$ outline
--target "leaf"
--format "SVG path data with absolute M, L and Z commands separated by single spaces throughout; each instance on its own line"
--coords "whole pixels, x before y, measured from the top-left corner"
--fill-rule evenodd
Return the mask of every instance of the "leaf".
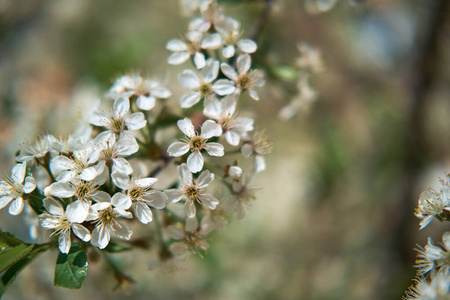
M 81 287 L 84 280 L 87 274 L 88 266 L 87 253 L 82 249 L 79 244 L 73 244 L 68 254 L 60 253 L 58 257 L 55 270 L 54 285 L 67 288 L 77 289 Z
M 43 200 L 45 197 L 45 196 L 41 194 L 35 189 L 33 192 L 24 196 L 24 199 L 27 200 L 27 201 L 30 206 L 38 215 L 44 213 L 45 211 L 43 204 Z
M 0 280 L 0 298 L 2 297 L 6 290 L 12 283 L 23 268 L 27 266 L 33 259 L 36 256 L 30 256 L 28 257 L 23 259 L 19 261 L 6 270 Z
M 116 253 L 121 252 L 128 251 L 132 250 L 132 248 L 116 243 L 112 241 L 110 241 L 108 245 L 104 250 L 111 253 Z
M 32 250 L 34 246 L 33 244 L 31 245 L 22 244 L 9 249 L 5 249 L 0 252 L 0 273 L 2 272 L 12 265 L 28 255 Z
M 277 77 L 283 80 L 291 82 L 296 80 L 298 76 L 297 77 L 297 73 L 296 69 L 289 66 L 281 65 L 275 65 L 270 67 L 270 72 Z
M 2 251 L 5 249 L 13 247 L 20 245 L 25 244 L 25 243 L 13 235 L 7 232 L 3 232 L 0 228 L 0 251 Z

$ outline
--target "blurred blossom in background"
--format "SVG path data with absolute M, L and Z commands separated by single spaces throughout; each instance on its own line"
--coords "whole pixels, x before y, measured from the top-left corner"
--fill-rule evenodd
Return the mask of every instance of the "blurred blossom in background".
M 445 229 L 444 225 L 433 231 L 428 227 L 421 231 L 413 212 L 420 192 L 429 186 L 438 187 L 437 178 L 450 171 L 450 88 L 449 81 L 450 11 L 444 0 L 402 0 L 318 1 L 279 0 L 274 2 L 270 16 L 258 40 L 259 50 L 254 63 L 266 70 L 267 82 L 253 117 L 266 128 L 275 148 L 267 158 L 267 171 L 250 184 L 258 191 L 245 220 L 234 220 L 211 239 L 207 255 L 203 258 L 192 255 L 179 265 L 159 265 L 144 251 L 120 254 L 119 263 L 137 283 L 124 283 L 115 291 L 116 282 L 106 265 L 92 263 L 82 290 L 67 290 L 53 286 L 53 253 L 47 253 L 24 270 L 4 297 L 8 299 L 198 299 L 400 299 L 414 276 L 415 244 L 425 245 L 428 235 L 438 242 Z M 20 143 L 42 133 L 65 134 L 76 119 L 124 72 L 137 71 L 151 74 L 170 84 L 176 100 L 184 90 L 175 77 L 184 67 L 169 66 L 166 62 L 170 52 L 165 49 L 166 42 L 184 31 L 188 21 L 182 16 L 179 1 L 59 0 L 0 0 L 0 167 L 6 172 L 14 165 L 13 157 Z M 308 86 L 292 81 L 289 75 L 300 55 L 297 45 L 303 41 L 319 50 L 323 67 L 321 71 L 308 73 Z M 227 14 L 241 21 L 244 34 L 249 34 L 264 6 L 264 1 L 231 1 L 223 1 Z M 0 213 L 0 228 L 28 240 L 28 226 L 17 227 L 17 221 L 3 209 Z M 280 118 L 278 112 L 297 97 L 310 99 L 307 106 L 293 103 L 296 113 L 287 120 Z

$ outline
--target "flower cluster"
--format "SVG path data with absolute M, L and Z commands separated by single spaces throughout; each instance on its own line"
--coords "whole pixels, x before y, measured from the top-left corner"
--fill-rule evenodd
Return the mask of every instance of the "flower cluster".
M 192 252 L 204 255 L 209 244 L 204 240 L 211 231 L 221 229 L 226 216 L 235 213 L 238 218 L 242 218 L 249 202 L 255 198 L 255 189 L 248 186 L 253 174 L 266 170 L 265 156 L 271 152 L 272 145 L 264 131 L 254 132 L 254 121 L 246 112 L 238 110 L 240 102 L 249 99 L 260 100 L 257 89 L 264 84 L 263 72 L 252 65 L 251 54 L 257 50 L 257 43 L 243 37 L 239 22 L 227 16 L 216 1 L 196 1 L 192 8 L 200 14 L 191 21 L 184 40 L 173 39 L 167 43 L 167 49 L 173 51 L 168 60 L 169 64 L 180 64 L 192 58 L 193 68 L 183 70 L 178 76 L 179 81 L 187 90 L 177 101 L 181 114 L 167 104 L 172 100 L 172 93 L 161 80 L 135 74 L 124 75 L 118 78 L 105 96 L 110 99 L 103 106 L 99 100 L 93 100 L 91 106 L 83 111 L 82 118 L 68 137 L 58 137 L 48 134 L 30 144 L 24 143 L 18 152 L 11 176 L 0 182 L 0 209 L 9 205 L 9 214 L 18 215 L 26 208 L 27 214 L 36 214 L 41 227 L 51 231 L 49 235 L 62 254 L 69 254 L 74 243 L 81 244 L 83 249 L 96 248 L 108 250 L 109 243 L 133 245 L 134 222 L 146 224 L 158 242 L 150 244 L 160 248 L 161 261 Z M 179 134 L 165 134 L 163 139 L 157 139 L 158 132 L 167 127 L 179 128 Z M 167 166 L 163 182 L 173 182 L 169 186 L 159 185 L 158 176 Z M 245 161 L 251 157 L 253 161 L 244 172 Z M 213 193 L 218 185 L 222 185 L 220 196 Z

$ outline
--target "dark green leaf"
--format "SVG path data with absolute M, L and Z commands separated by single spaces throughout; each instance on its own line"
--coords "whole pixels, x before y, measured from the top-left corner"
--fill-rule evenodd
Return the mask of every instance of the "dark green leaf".
M 20 245 L 25 244 L 25 243 L 13 235 L 7 232 L 3 232 L 0 228 L 0 251 L 2 251 L 5 249 L 6 249 Z
M 42 195 L 36 190 L 33 191 L 33 192 L 27 195 L 25 195 L 24 199 L 27 201 L 30 206 L 38 215 L 43 213 L 45 210 L 43 204 L 43 199 L 46 197 Z
M 111 253 L 115 253 L 119 252 L 128 251 L 132 250 L 132 248 L 126 246 L 110 241 L 108 245 L 104 250 Z
M 32 261 L 35 256 L 34 255 L 25 258 L 12 265 L 10 268 L 8 268 L 0 279 L 0 298 L 2 297 L 6 290 L 12 283 L 16 278 L 20 271 L 25 267 Z
M 2 272 L 12 265 L 28 255 L 31 251 L 33 249 L 34 245 L 30 245 L 22 244 L 9 249 L 5 249 L 0 252 L 0 273 Z
M 87 274 L 88 266 L 87 253 L 82 249 L 79 244 L 73 244 L 68 254 L 60 253 L 57 260 L 55 271 L 54 283 L 56 287 L 57 286 L 76 289 L 80 288 Z

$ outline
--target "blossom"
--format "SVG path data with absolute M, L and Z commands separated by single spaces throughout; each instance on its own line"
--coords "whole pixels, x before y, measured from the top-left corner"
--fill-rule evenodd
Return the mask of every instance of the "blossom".
M 52 172 L 56 176 L 56 180 L 60 182 L 68 182 L 76 178 L 86 181 L 90 181 L 94 179 L 98 174 L 98 168 L 93 166 L 89 166 L 88 162 L 90 158 L 93 151 L 94 150 L 90 147 L 80 150 L 76 150 L 68 157 L 61 155 L 56 157 L 51 160 L 50 165 Z
M 417 208 L 415 210 L 415 215 L 422 220 L 420 223 L 420 229 L 425 228 L 431 221 L 435 216 L 439 217 L 439 214 L 444 211 L 450 211 L 450 206 L 449 208 L 450 200 L 450 188 L 445 187 L 437 191 L 430 188 L 422 193 L 421 194 L 419 199 Z
M 121 202 L 111 203 L 112 199 L 110 198 L 92 205 L 86 221 L 93 221 L 96 227 L 92 232 L 91 244 L 103 250 L 108 245 L 111 238 L 111 234 L 114 234 L 116 237 L 128 240 L 132 237 L 132 232 L 129 227 L 117 221 L 116 219 L 121 217 L 131 219 L 133 215 L 129 212 L 127 212 L 125 207 L 121 205 Z
M 241 148 L 241 152 L 244 157 L 254 156 L 254 171 L 259 172 L 264 171 L 266 167 L 265 159 L 263 155 L 269 154 L 272 150 L 273 145 L 271 141 L 269 141 L 265 130 L 255 133 L 252 139 L 246 140 Z
M 124 191 L 115 194 L 110 202 L 115 205 L 128 210 L 134 202 L 134 209 L 135 215 L 142 223 L 146 224 L 152 221 L 153 217 L 149 206 L 159 209 L 163 209 L 166 205 L 167 197 L 165 194 L 159 191 L 152 190 L 151 185 L 157 181 L 157 179 L 148 177 L 139 179 L 130 179 L 130 177 L 125 174 L 119 172 L 115 172 L 111 175 L 115 184 Z
M 185 163 L 177 167 L 178 177 L 179 175 L 180 185 L 178 189 L 171 189 L 164 191 L 168 198 L 168 203 L 174 203 L 184 199 L 186 200 L 185 205 L 185 212 L 188 217 L 192 217 L 196 215 L 195 201 L 210 209 L 213 210 L 218 206 L 219 202 L 214 196 L 210 195 L 204 191 L 209 184 L 214 180 L 214 175 L 208 170 L 201 173 L 197 180 L 194 180 L 192 174 Z
M 419 254 L 418 257 L 419 259 L 416 260 L 416 268 L 419 268 L 418 273 L 421 277 L 434 269 L 441 269 L 442 271 L 449 272 L 450 270 L 450 232 L 445 232 L 442 238 L 443 244 L 443 248 L 433 245 L 431 238 L 428 239 L 428 243 L 424 249 L 418 249 Z
M 31 193 L 36 187 L 36 184 L 34 178 L 30 176 L 26 176 L 26 162 L 22 162 L 24 163 L 17 164 L 13 167 L 11 173 L 11 177 L 8 177 L 0 182 L 0 210 L 10 203 L 9 212 L 12 215 L 17 215 L 21 213 L 24 207 L 24 202 L 23 195 Z
M 186 219 L 186 224 L 183 229 L 175 225 L 169 225 L 166 231 L 168 235 L 172 238 L 176 240 L 181 240 L 181 242 L 176 242 L 171 244 L 169 248 L 174 255 L 178 257 L 184 258 L 188 256 L 191 251 L 202 256 L 202 254 L 206 252 L 208 244 L 204 239 L 207 233 L 204 229 L 209 227 L 207 223 L 202 221 L 201 227 L 199 227 L 197 217 L 193 216 Z
M 138 75 L 124 75 L 116 80 L 116 81 L 110 90 L 110 96 L 116 99 L 122 97 L 126 97 L 137 96 L 136 103 L 139 108 L 143 110 L 149 110 L 154 107 L 156 98 L 165 99 L 171 96 L 170 90 L 162 85 L 160 81 L 156 80 L 152 80 Z
M 240 39 L 240 35 L 239 30 L 227 29 L 218 29 L 223 39 L 224 47 L 222 51 L 222 55 L 226 58 L 230 58 L 236 55 L 236 47 L 240 51 L 246 53 L 254 53 L 257 49 L 257 44 L 253 40 L 249 39 Z
M 223 79 L 219 80 L 214 83 L 212 82 L 218 77 L 219 67 L 219 62 L 210 59 L 206 62 L 206 66 L 202 70 L 200 74 L 188 69 L 179 74 L 178 78 L 181 84 L 191 90 L 191 91 L 183 95 L 180 102 L 182 108 L 186 108 L 191 107 L 203 99 L 205 100 L 204 104 L 207 106 L 213 104 L 213 102 L 217 100 L 216 94 L 222 96 L 230 94 L 235 91 L 234 82 Z
M 406 297 L 403 298 L 406 300 L 450 300 L 450 294 L 449 296 L 450 288 L 450 278 L 448 272 L 439 272 L 433 277 L 429 283 L 425 278 L 418 280 L 416 286 L 411 288 L 406 293 Z
M 44 206 L 48 213 L 44 213 L 39 216 L 40 223 L 43 228 L 49 229 L 53 229 L 55 231 L 50 235 L 59 235 L 58 241 L 60 252 L 66 254 L 69 252 L 71 245 L 71 232 L 73 231 L 75 235 L 85 242 L 89 241 L 91 237 L 89 230 L 74 220 L 67 216 L 62 205 L 57 201 L 51 198 L 45 198 L 43 201 Z M 70 209 L 71 204 L 69 204 L 66 209 L 66 210 Z
M 239 28 L 240 25 L 238 21 L 230 17 L 225 16 L 223 12 L 223 8 L 215 1 L 207 1 L 210 3 L 204 3 L 200 8 L 201 17 L 195 18 L 190 22 L 188 27 L 189 31 L 194 31 L 207 32 L 211 29 L 212 25 L 216 31 L 228 29 L 232 29 Z
M 321 53 L 315 48 L 304 42 L 297 43 L 297 47 L 300 53 L 300 57 L 296 61 L 296 66 L 302 70 L 307 71 L 310 73 L 318 73 L 323 71 L 324 67 Z
M 231 195 L 224 201 L 223 205 L 225 212 L 235 212 L 235 214 L 238 219 L 242 219 L 245 215 L 245 207 L 250 201 L 255 199 L 255 189 L 249 187 L 249 182 L 250 184 L 251 177 L 241 177 L 241 180 L 235 180 L 232 182 Z
M 55 139 L 52 135 L 44 135 L 46 136 L 41 136 L 36 139 L 33 143 L 24 143 L 20 144 L 20 154 L 16 157 L 16 161 L 19 162 L 35 161 L 39 161 L 44 158 L 49 151 L 50 150 L 50 146 Z
M 195 65 L 198 69 L 202 69 L 206 64 L 205 55 L 201 52 L 205 49 L 214 50 L 219 48 L 222 44 L 221 37 L 218 33 L 206 34 L 206 37 L 203 38 L 203 33 L 195 31 L 191 31 L 186 34 L 184 41 L 177 39 L 173 39 L 168 42 L 166 48 L 169 50 L 175 52 L 170 55 L 168 59 L 168 63 L 175 65 L 181 64 L 188 60 L 193 55 Z
M 236 105 L 237 99 L 233 94 L 224 98 L 219 104 L 219 108 L 215 111 L 204 111 L 205 115 L 211 118 L 216 119 L 218 123 L 222 128 L 225 133 L 225 138 L 230 145 L 237 146 L 239 143 L 241 138 L 248 138 L 247 132 L 253 130 L 253 126 L 254 120 L 250 118 L 246 117 L 241 117 L 236 111 Z
M 238 57 L 237 62 L 237 68 L 238 72 L 236 72 L 234 68 L 229 65 L 225 63 L 221 63 L 221 69 L 224 74 L 229 78 L 235 82 L 237 92 L 240 93 L 244 91 L 248 91 L 250 96 L 255 100 L 259 100 L 259 97 L 257 93 L 254 89 L 255 86 L 260 87 L 264 85 L 263 73 L 259 70 L 250 69 L 251 65 L 251 57 L 247 54 L 243 54 Z
M 200 171 L 203 167 L 204 161 L 201 151 L 204 149 L 209 155 L 219 157 L 224 155 L 224 148 L 221 144 L 214 142 L 207 142 L 210 137 L 222 135 L 222 129 L 218 124 L 211 120 L 205 121 L 201 127 L 201 131 L 200 135 L 194 131 L 194 127 L 190 119 L 186 118 L 182 120 L 178 120 L 177 124 L 181 131 L 186 135 L 186 139 L 182 142 L 175 142 L 170 145 L 167 150 L 169 155 L 172 156 L 178 157 L 183 155 L 190 151 L 192 152 L 187 159 L 187 164 L 191 172 L 196 173 Z
M 102 112 L 98 112 L 92 115 L 90 119 L 91 124 L 97 126 L 104 127 L 108 130 L 100 134 L 101 135 L 111 134 L 116 133 L 122 134 L 127 132 L 127 130 L 138 130 L 144 127 L 147 122 L 143 113 L 142 112 L 138 112 L 131 114 L 129 113 L 130 107 L 130 103 L 128 98 L 122 98 L 115 99 L 114 103 L 113 108 L 110 112 L 106 113 Z

